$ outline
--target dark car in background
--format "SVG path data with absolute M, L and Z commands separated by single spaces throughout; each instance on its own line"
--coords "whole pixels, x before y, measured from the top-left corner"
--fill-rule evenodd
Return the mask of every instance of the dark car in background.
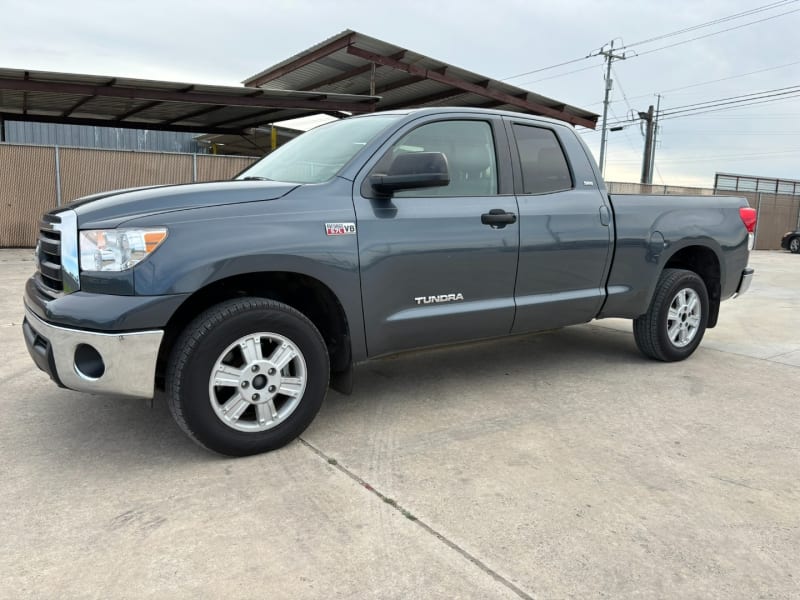
M 782 238 L 781 243 L 781 247 L 792 252 L 796 254 L 800 253 L 800 230 L 787 232 Z

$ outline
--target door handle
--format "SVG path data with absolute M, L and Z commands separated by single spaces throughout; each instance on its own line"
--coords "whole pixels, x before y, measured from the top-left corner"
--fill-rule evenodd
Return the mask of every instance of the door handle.
M 483 213 L 481 216 L 481 223 L 492 226 L 494 228 L 502 228 L 509 224 L 515 223 L 517 218 L 514 213 L 504 211 L 503 209 L 492 209 L 487 213 Z

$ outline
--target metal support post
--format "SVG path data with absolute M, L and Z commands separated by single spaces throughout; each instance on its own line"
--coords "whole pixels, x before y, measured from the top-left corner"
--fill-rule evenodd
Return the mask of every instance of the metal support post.
M 657 94 L 657 99 L 658 97 L 655 114 L 653 120 L 653 133 L 652 148 L 650 152 L 650 164 L 649 169 L 651 180 L 654 172 L 655 172 L 655 153 L 659 127 L 658 122 L 660 114 L 660 109 L 661 95 Z
M 57 207 L 60 207 L 62 203 L 61 180 L 60 159 L 60 153 L 59 148 L 57 145 L 54 147 L 55 165 L 55 174 L 56 196 L 56 203 Z
M 641 112 L 638 113 L 640 118 L 646 121 L 646 126 L 645 143 L 641 179 L 641 183 L 646 184 L 652 184 L 652 163 L 654 118 L 654 106 L 650 105 L 647 113 Z
M 192 182 L 197 182 L 197 153 L 193 153 L 192 158 L 193 158 L 192 165 Z

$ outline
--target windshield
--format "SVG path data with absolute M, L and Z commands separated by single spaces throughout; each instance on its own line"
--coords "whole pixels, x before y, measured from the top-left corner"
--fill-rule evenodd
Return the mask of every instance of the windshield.
M 237 176 L 236 179 L 256 178 L 295 183 L 321 183 L 332 178 L 370 141 L 392 123 L 399 119 L 404 115 L 392 114 L 390 115 L 378 115 L 342 120 L 323 125 L 304 133 L 288 143 L 280 147 Z

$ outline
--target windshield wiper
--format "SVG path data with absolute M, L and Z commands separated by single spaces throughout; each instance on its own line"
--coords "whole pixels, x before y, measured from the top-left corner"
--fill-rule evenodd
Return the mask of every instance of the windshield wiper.
M 242 178 L 239 180 L 250 181 L 254 180 L 265 181 L 272 181 L 274 180 L 265 177 L 255 176 L 249 176 Z

